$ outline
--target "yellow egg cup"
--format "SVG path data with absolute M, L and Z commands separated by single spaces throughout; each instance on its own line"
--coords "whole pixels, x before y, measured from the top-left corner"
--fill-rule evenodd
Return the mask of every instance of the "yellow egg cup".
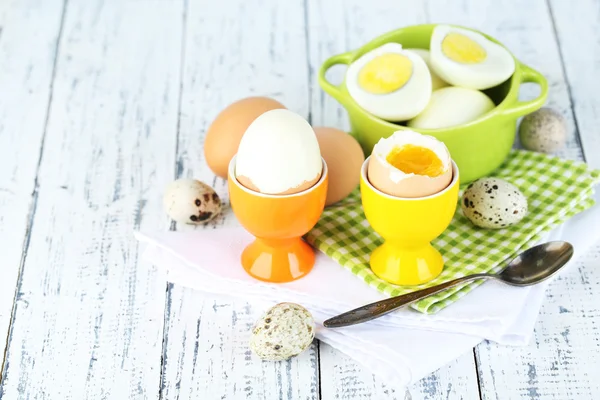
M 444 260 L 440 252 L 429 243 L 439 236 L 449 225 L 454 215 L 457 206 L 459 187 L 459 172 L 456 164 L 452 160 L 453 177 L 448 187 L 434 195 L 417 198 L 405 198 L 390 196 L 380 191 L 370 184 L 367 176 L 369 157 L 364 162 L 361 171 L 360 186 L 363 210 L 370 225 L 384 240 L 383 244 L 373 251 L 370 257 L 370 266 L 373 272 L 382 279 L 393 284 L 404 285 L 418 285 L 436 278 L 443 270 Z

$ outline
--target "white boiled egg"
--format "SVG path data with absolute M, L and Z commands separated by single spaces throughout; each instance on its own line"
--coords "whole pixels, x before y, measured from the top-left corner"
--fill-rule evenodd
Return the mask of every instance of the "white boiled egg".
M 297 114 L 286 109 L 275 109 L 263 113 L 251 123 L 241 138 L 236 158 L 235 175 L 240 184 L 247 188 L 263 194 L 282 195 L 297 193 L 307 189 L 314 185 L 321 177 L 323 165 L 319 145 L 314 130 L 304 118 Z
M 479 33 L 470 30 L 444 25 L 437 25 L 433 31 L 430 43 L 431 66 L 440 77 L 451 85 L 480 90 L 491 88 L 505 81 L 515 72 L 515 61 L 511 54 L 502 46 L 491 41 Z
M 349 93 L 359 106 L 376 117 L 391 121 L 401 121 L 410 119 L 422 111 L 428 103 L 431 93 L 431 76 L 425 61 L 416 53 L 403 49 L 399 43 L 387 43 L 364 54 L 349 66 L 346 73 L 346 86 Z
M 444 143 L 431 136 L 424 135 L 410 130 L 399 130 L 389 137 L 380 139 L 373 149 L 367 171 L 369 181 L 375 188 L 388 195 L 405 198 L 413 198 L 429 196 L 444 190 L 450 183 L 453 177 L 451 157 L 447 148 Z
M 407 123 L 408 127 L 420 129 L 441 129 L 468 123 L 473 121 L 493 109 L 495 105 L 491 99 L 481 91 L 459 87 L 450 86 L 435 90 L 432 94 L 430 101 L 425 110 Z
M 449 86 L 449 84 L 439 77 L 436 73 L 431 66 L 430 58 L 430 54 L 429 50 L 417 48 L 406 49 L 415 53 L 421 57 L 425 62 L 429 70 L 431 76 L 432 82 L 432 91 L 443 87 Z

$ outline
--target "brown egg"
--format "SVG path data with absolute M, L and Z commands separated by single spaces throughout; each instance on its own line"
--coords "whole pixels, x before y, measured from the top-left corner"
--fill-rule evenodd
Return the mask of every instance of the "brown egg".
M 322 157 L 328 165 L 329 182 L 326 201 L 326 205 L 330 205 L 340 201 L 349 195 L 359 185 L 361 167 L 365 159 L 363 151 L 358 142 L 349 134 L 336 128 L 322 127 L 313 127 L 320 147 Z
M 217 175 L 223 178 L 227 177 L 228 166 L 230 161 L 236 153 L 242 137 L 249 125 L 260 115 L 270 110 L 277 109 L 285 109 L 286 107 L 277 101 L 266 97 L 249 97 L 234 102 L 219 113 L 207 131 L 204 143 L 204 157 L 210 169 Z

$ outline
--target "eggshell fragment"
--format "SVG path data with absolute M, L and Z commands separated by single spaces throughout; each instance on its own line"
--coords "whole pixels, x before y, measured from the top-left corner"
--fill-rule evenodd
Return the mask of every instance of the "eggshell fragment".
M 363 151 L 359 143 L 349 134 L 336 128 L 322 127 L 313 127 L 320 147 L 321 154 L 327 165 L 329 178 L 328 189 L 326 201 L 326 206 L 339 202 L 348 196 L 359 184 L 361 167 L 365 159 Z
M 567 127 L 565 118 L 559 113 L 549 108 L 543 108 L 524 117 L 519 128 L 519 135 L 522 146 L 529 150 L 546 153 L 552 153 L 561 149 L 565 146 L 567 138 Z
M 285 109 L 286 107 L 277 101 L 266 97 L 260 97 L 259 96 L 245 98 L 232 103 L 220 112 L 207 130 L 204 142 L 204 156 L 208 166 L 216 175 L 222 178 L 227 178 L 227 172 L 230 161 L 237 152 L 243 134 L 254 120 L 265 112 L 275 109 Z
M 315 324 L 312 316 L 308 310 L 298 304 L 290 303 L 280 303 L 268 310 L 254 325 L 250 341 L 250 347 L 253 352 L 263 360 L 276 361 L 286 360 L 301 353 L 308 348 L 314 339 L 315 331 Z
M 179 223 L 194 224 L 198 224 L 205 223 L 215 218 L 220 212 L 222 207 L 220 199 L 216 192 L 209 186 L 204 183 L 194 179 L 179 179 L 169 184 L 163 197 L 163 203 L 166 213 L 174 220 Z
M 464 215 L 475 225 L 479 227 L 491 229 L 499 229 L 507 227 L 517 223 L 523 219 L 527 213 L 528 209 L 527 199 L 517 187 L 506 181 L 496 178 L 483 178 L 473 182 L 466 188 L 462 197 L 461 208 Z

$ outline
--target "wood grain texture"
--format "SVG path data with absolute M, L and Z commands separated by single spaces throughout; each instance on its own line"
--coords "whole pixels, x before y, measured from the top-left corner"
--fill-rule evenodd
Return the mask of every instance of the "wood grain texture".
M 598 397 L 597 374 L 592 379 L 589 371 L 598 371 L 598 358 L 591 349 L 597 349 L 600 333 L 589 318 L 598 314 L 597 300 L 591 294 L 600 292 L 598 285 L 598 249 L 595 249 L 570 272 L 558 280 L 548 289 L 546 302 L 541 310 L 535 332 L 535 340 L 528 346 L 515 348 L 486 343 L 479 345 L 476 349 L 482 399 L 590 399 Z M 512 50 L 518 59 L 538 70 L 548 78 L 550 87 L 548 105 L 560 111 L 567 119 L 569 130 L 569 138 L 566 148 L 558 154 L 563 157 L 581 160 L 583 155 L 579 138 L 590 137 L 597 132 L 577 131 L 578 121 L 574 116 L 568 83 L 564 75 L 562 62 L 548 8 L 543 0 L 520 2 L 512 1 L 491 1 L 463 2 L 458 7 L 456 2 L 429 2 L 429 12 L 433 18 L 474 27 L 494 36 Z M 522 96 L 530 99 L 537 93 L 535 88 L 523 87 Z
M 600 101 L 597 96 L 600 91 L 600 80 L 597 75 L 600 68 L 600 32 L 596 29 L 600 16 L 600 2 L 593 0 L 583 0 L 575 2 L 548 1 L 550 15 L 553 20 L 562 58 L 562 63 L 570 89 L 573 107 L 586 160 L 593 167 L 600 168 L 600 135 L 598 129 L 600 125 Z
M 305 30 L 302 1 L 281 2 L 274 0 L 252 2 L 221 1 L 219 8 L 209 1 L 191 1 L 185 17 L 186 27 L 180 122 L 177 158 L 177 176 L 193 177 L 212 185 L 226 205 L 223 215 L 205 227 L 177 226 L 178 230 L 207 229 L 238 224 L 228 205 L 226 181 L 214 176 L 203 159 L 203 143 L 205 132 L 218 113 L 229 104 L 243 97 L 258 95 L 275 98 L 290 109 L 306 117 L 308 113 L 307 62 L 297 62 L 305 59 Z M 317 399 L 319 394 L 318 379 L 318 348 L 316 342 L 303 355 L 284 362 L 262 362 L 249 351 L 248 342 L 251 327 L 262 311 L 242 301 L 205 299 L 200 292 L 171 284 L 168 291 L 163 372 L 160 392 L 165 399 Z
M 337 127 L 341 129 L 349 129 L 347 113 L 339 103 L 320 88 L 317 79 L 317 74 L 321 64 L 330 56 L 354 49 L 381 34 L 399 27 L 427 22 L 427 10 L 423 3 L 406 0 L 402 1 L 326 1 L 309 0 L 307 4 L 309 57 L 311 72 L 311 113 L 313 124 Z M 329 346 L 321 343 L 321 375 L 330 378 L 321 380 L 321 388 L 323 399 L 378 398 L 404 398 L 404 390 L 388 382 L 384 383 L 357 364 L 350 358 L 336 351 Z M 410 393 L 414 399 L 448 398 L 453 399 L 478 399 L 477 377 L 474 366 L 474 355 L 470 353 L 427 377 L 410 388 Z M 345 68 L 340 66 L 331 69 L 328 78 L 333 84 L 341 82 Z
M 0 353 L 4 359 L 6 341 L 10 323 L 17 280 L 21 264 L 23 246 L 26 238 L 36 185 L 35 181 L 43 139 L 53 76 L 54 64 L 63 8 L 63 0 L 45 1 L 32 0 L 28 1 L 0 1 L 0 241 L 1 245 L 0 262 Z
M 165 291 L 164 276 L 146 265 L 138 266 L 138 248 L 131 231 L 136 228 L 156 229 L 166 223 L 156 185 L 173 171 L 178 96 L 179 52 L 182 1 L 146 1 L 143 8 L 137 1 L 72 0 L 68 3 L 59 51 L 46 137 L 39 174 L 39 196 L 25 262 L 19 282 L 2 387 L 3 398 L 94 399 L 158 398 Z

